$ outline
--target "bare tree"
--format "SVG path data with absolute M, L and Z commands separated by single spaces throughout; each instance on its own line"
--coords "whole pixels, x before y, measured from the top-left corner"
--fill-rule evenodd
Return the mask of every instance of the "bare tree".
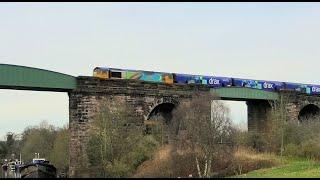
M 112 104 L 108 102 L 103 101 L 100 106 L 100 113 L 98 113 L 91 125 L 90 132 L 90 137 L 88 149 L 88 155 L 92 165 L 102 165 L 104 173 L 103 174 L 104 177 L 108 176 L 119 177 L 125 176 L 126 169 L 128 169 L 128 164 L 125 164 L 123 159 L 134 147 L 141 138 L 142 136 L 142 126 L 138 126 L 133 122 L 133 118 L 127 107 L 116 103 Z
M 52 150 L 51 148 L 50 157 L 51 161 L 55 166 L 58 170 L 60 172 L 66 172 L 68 171 L 69 161 L 69 150 L 68 152 L 69 146 L 68 148 L 69 142 L 69 132 L 67 127 L 65 127 L 57 130 L 57 133 L 54 140 Z
M 184 145 L 178 144 L 185 150 L 191 151 L 193 155 L 199 177 L 210 177 L 214 158 L 218 156 L 221 149 L 228 145 L 230 141 L 231 131 L 231 125 L 229 115 L 229 111 L 222 102 L 216 101 L 218 96 L 208 93 L 200 92 L 196 92 L 191 101 L 187 103 L 180 104 L 178 108 L 174 110 L 172 123 L 176 123 L 175 124 L 172 132 L 184 132 L 185 136 L 184 141 L 178 141 Z
M 267 128 L 267 140 L 269 144 L 269 150 L 273 151 L 276 149 L 278 149 L 277 145 L 280 138 L 280 156 L 282 157 L 284 149 L 284 144 L 285 128 L 288 122 L 289 118 L 289 111 L 288 106 L 291 98 L 293 98 L 292 94 L 288 92 L 286 94 L 285 92 L 279 94 L 279 99 L 277 100 L 268 101 L 271 106 L 270 116 L 268 117 Z M 274 146 L 276 147 L 271 147 Z

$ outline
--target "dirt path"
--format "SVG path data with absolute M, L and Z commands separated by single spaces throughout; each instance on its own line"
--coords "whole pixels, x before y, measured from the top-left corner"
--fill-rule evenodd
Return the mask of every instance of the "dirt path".
M 165 145 L 157 150 L 151 160 L 146 161 L 139 166 L 136 172 L 132 177 L 159 177 L 168 176 L 167 174 L 163 174 L 163 172 L 170 172 L 171 153 L 173 149 L 172 145 Z

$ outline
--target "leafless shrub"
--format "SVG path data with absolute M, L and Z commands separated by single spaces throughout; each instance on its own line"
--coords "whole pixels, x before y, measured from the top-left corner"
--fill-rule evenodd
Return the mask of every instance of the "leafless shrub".
M 232 152 L 226 150 L 232 147 L 232 130 L 228 110 L 221 101 L 217 101 L 217 96 L 207 93 L 196 93 L 190 102 L 180 104 L 178 108 L 174 110 L 171 131 L 171 136 L 176 135 L 175 138 L 176 149 L 178 153 L 183 154 L 183 153 L 192 155 L 188 164 L 195 164 L 197 174 L 193 174 L 193 176 L 204 177 L 210 177 L 212 174 L 213 164 L 216 159 L 221 158 L 221 152 Z M 227 154 L 231 156 L 232 153 Z
M 145 153 L 144 151 L 147 146 L 153 143 L 143 137 L 143 127 L 135 124 L 128 107 L 118 104 L 112 104 L 108 102 L 101 102 L 100 111 L 95 118 L 91 125 L 90 131 L 89 132 L 90 136 L 87 150 L 90 163 L 93 167 L 100 166 L 103 173 L 96 176 L 111 177 L 127 177 L 134 169 L 140 163 L 146 159 Z M 148 142 L 145 145 L 144 142 Z
M 271 115 L 268 120 L 268 131 L 264 134 L 267 142 L 267 150 L 270 152 L 279 153 L 282 158 L 283 155 L 292 156 L 297 156 L 318 159 L 320 159 L 320 153 L 319 155 L 320 148 L 318 138 L 320 134 L 319 131 L 320 126 L 319 115 L 308 116 L 303 119 L 292 121 L 289 120 L 290 112 L 288 108 L 290 104 L 290 99 L 293 98 L 293 95 L 289 93 L 285 93 L 279 95 L 279 100 L 270 102 L 271 106 Z
M 320 131 L 319 133 L 320 126 L 320 122 L 318 118 L 319 117 L 313 117 L 301 122 L 302 123 L 288 123 L 285 128 L 284 139 L 284 155 L 296 157 L 303 157 L 316 160 L 320 160 L 320 144 L 319 139 Z

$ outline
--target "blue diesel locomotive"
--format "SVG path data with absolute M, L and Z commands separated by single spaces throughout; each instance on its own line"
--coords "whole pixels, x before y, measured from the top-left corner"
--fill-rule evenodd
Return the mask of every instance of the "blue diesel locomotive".
M 206 85 L 212 88 L 229 87 L 244 87 L 263 90 L 273 92 L 283 90 L 290 90 L 308 94 L 311 95 L 320 95 L 320 85 L 305 84 L 286 82 L 272 81 L 260 80 L 246 79 L 226 77 L 212 76 L 197 75 L 185 74 L 174 73 L 158 72 L 138 70 L 121 69 L 101 67 L 94 68 L 93 76 L 104 79 L 112 78 L 129 79 L 134 79 L 138 80 L 154 82 L 158 83 L 173 84 L 175 83 L 180 84 L 201 84 Z

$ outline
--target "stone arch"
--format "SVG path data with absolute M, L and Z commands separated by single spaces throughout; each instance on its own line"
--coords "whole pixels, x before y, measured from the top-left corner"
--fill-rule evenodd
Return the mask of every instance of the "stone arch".
M 170 129 L 171 125 L 171 121 L 173 117 L 172 113 L 173 109 L 177 107 L 179 103 L 178 99 L 170 97 L 163 97 L 161 98 L 155 98 L 153 102 L 149 107 L 149 110 L 145 112 L 147 113 L 145 116 L 146 133 L 154 132 L 155 133 L 159 133 L 160 131 L 163 133 L 165 132 L 166 135 L 168 135 L 168 130 Z M 168 141 L 167 136 L 165 141 L 167 142 Z
M 177 107 L 179 103 L 179 101 L 177 98 L 169 97 L 163 97 L 159 98 L 154 98 L 151 103 L 147 103 L 149 104 L 148 107 L 143 108 L 145 109 L 144 114 L 144 118 L 145 120 L 149 120 L 152 115 L 154 115 L 154 113 L 165 112 L 169 109 L 173 110 L 172 107 Z
M 153 109 L 149 114 L 147 120 L 148 120 L 154 117 L 155 118 L 162 118 L 166 124 L 168 124 L 172 118 L 172 113 L 171 115 L 172 110 L 176 107 L 175 104 L 171 103 L 162 103 L 160 104 L 159 104 L 155 107 Z
M 298 116 L 298 120 L 301 121 L 306 120 L 304 119 L 313 118 L 311 117 L 316 116 L 320 114 L 320 109 L 317 105 L 313 104 L 309 104 L 304 106 L 300 109 Z
M 148 115 L 146 116 L 145 125 L 145 133 L 148 134 L 153 133 L 151 134 L 161 135 L 159 136 L 161 139 L 161 143 L 163 143 L 167 144 L 171 142 L 172 142 L 172 135 L 171 133 L 174 127 L 172 119 L 173 119 L 173 111 L 179 104 L 178 100 L 173 98 L 161 98 L 155 100 L 153 105 L 148 107 L 151 109 L 148 111 Z

